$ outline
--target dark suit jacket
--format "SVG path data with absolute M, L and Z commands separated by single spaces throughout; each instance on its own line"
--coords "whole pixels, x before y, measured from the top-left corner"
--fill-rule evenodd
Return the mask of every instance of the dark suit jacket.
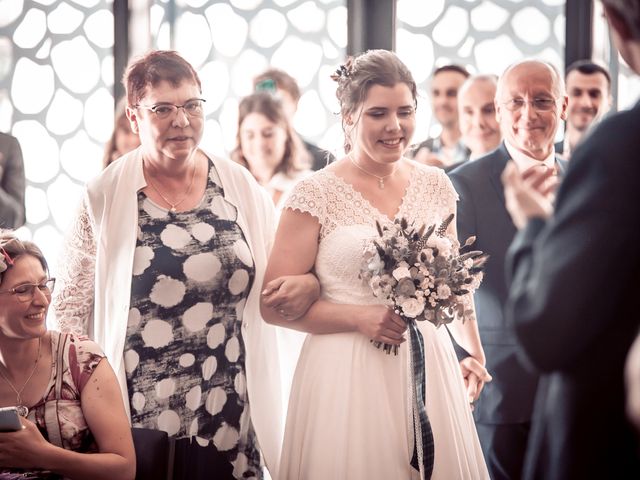
M 511 328 L 507 326 L 503 313 L 503 308 L 507 295 L 504 261 L 507 250 L 517 231 L 505 206 L 504 191 L 500 176 L 510 157 L 504 143 L 497 149 L 481 158 L 466 163 L 449 173 L 451 179 L 460 197 L 457 210 L 457 222 L 458 236 L 462 242 L 472 235 L 477 237 L 474 247 L 489 254 L 490 258 L 486 265 L 483 282 L 474 297 L 481 340 L 487 359 L 486 366 L 494 380 L 485 386 L 473 412 L 477 422 L 493 424 L 509 424 L 530 422 L 538 378 L 538 374 L 518 359 L 516 338 Z
M 564 141 L 559 141 L 554 144 L 555 153 L 558 154 L 562 154 L 564 149 Z
M 21 148 L 16 138 L 8 134 L 0 133 L 0 228 L 17 228 L 23 225 L 25 221 L 25 206 L 24 202 L 25 190 L 25 178 L 23 161 Z
M 512 280 L 505 313 L 527 358 L 544 373 L 531 434 L 525 472 L 525 478 L 552 480 L 569 479 L 640 478 L 640 464 L 635 435 L 624 414 L 623 364 L 640 324 L 640 164 L 640 137 L 636 134 L 640 121 L 640 104 L 632 109 L 603 121 L 575 151 L 557 198 L 555 216 L 547 222 L 533 219 L 518 235 L 510 251 L 507 264 Z
M 334 161 L 335 161 L 335 157 L 330 151 L 324 150 L 317 146 L 303 139 L 302 142 L 304 146 L 307 150 L 311 157 L 312 161 L 311 169 L 315 171 L 319 170 L 323 168 Z

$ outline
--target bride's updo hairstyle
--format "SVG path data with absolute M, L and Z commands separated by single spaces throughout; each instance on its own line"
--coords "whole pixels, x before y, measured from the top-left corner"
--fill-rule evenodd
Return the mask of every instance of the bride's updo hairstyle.
M 336 94 L 341 107 L 342 129 L 345 134 L 344 153 L 349 153 L 353 147 L 350 137 L 350 130 L 360 119 L 354 119 L 353 124 L 346 128 L 346 119 L 353 117 L 366 98 L 369 88 L 374 85 L 379 85 L 387 87 L 392 87 L 399 83 L 404 83 L 409 87 L 414 101 L 414 106 L 417 106 L 417 87 L 412 75 L 404 63 L 392 52 L 380 49 L 368 51 L 356 57 L 348 57 L 346 62 L 338 68 L 331 78 L 338 83 Z

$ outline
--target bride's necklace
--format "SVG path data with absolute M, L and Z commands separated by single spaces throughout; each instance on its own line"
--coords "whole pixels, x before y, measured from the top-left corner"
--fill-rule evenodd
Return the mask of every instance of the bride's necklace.
M 194 165 L 192 174 L 190 182 L 182 198 L 176 202 L 172 202 L 158 189 L 154 183 L 151 178 L 151 174 L 148 175 L 149 184 L 152 188 L 162 199 L 166 204 L 168 204 L 172 213 L 175 213 L 178 206 L 182 204 L 188 197 L 194 183 L 197 166 L 197 159 L 194 159 Z
M 25 382 L 22 387 L 18 390 L 13 384 L 7 377 L 1 369 L 0 374 L 5 381 L 16 394 L 16 406 L 17 412 L 20 416 L 25 417 L 27 416 L 29 410 L 23 403 L 21 396 L 22 393 L 31 380 L 37 369 L 38 364 L 40 356 L 42 337 L 39 337 L 38 342 L 38 346 L 36 358 L 34 366 L 30 374 Z
M 397 168 L 397 164 L 389 174 L 383 176 L 379 176 L 375 174 L 368 171 L 358 164 L 353 157 L 349 156 L 349 158 L 355 167 L 356 167 L 360 170 L 366 174 L 376 178 L 378 181 L 378 187 L 383 190 L 385 187 L 384 181 L 386 179 L 394 174 Z

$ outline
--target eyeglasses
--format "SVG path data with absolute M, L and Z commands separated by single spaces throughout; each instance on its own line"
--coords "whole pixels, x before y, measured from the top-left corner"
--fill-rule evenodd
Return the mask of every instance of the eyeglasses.
M 51 278 L 40 284 L 25 284 L 19 285 L 10 289 L 0 291 L 0 294 L 9 293 L 15 295 L 19 301 L 24 302 L 31 301 L 34 297 L 36 288 L 47 297 L 51 297 L 55 284 L 55 278 Z
M 553 110 L 556 104 L 556 99 L 548 97 L 538 97 L 528 101 L 521 98 L 514 98 L 506 102 L 503 102 L 503 104 L 509 111 L 514 112 L 520 111 L 526 104 L 530 104 L 535 111 L 540 112 L 547 112 Z
M 168 103 L 161 103 L 149 106 L 143 105 L 136 105 L 135 108 L 141 108 L 149 110 L 156 115 L 157 118 L 164 119 L 176 115 L 179 109 L 182 108 L 187 116 L 192 117 L 198 117 L 203 115 L 203 103 L 207 100 L 201 99 L 193 99 L 188 101 L 183 105 L 176 105 Z

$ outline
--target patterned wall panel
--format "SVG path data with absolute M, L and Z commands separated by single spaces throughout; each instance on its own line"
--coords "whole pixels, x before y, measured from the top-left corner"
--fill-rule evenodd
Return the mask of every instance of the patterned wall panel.
M 554 64 L 561 72 L 564 68 L 564 49 L 565 33 L 564 0 L 428 0 L 397 0 L 397 52 L 412 71 L 419 86 L 420 94 L 415 141 L 438 134 L 438 127 L 431 125 L 431 112 L 427 94 L 429 77 L 434 68 L 449 63 L 463 64 L 473 73 L 501 73 L 510 63 L 525 57 L 543 58 Z
M 207 121 L 203 146 L 215 154 L 224 155 L 234 148 L 238 100 L 251 92 L 251 79 L 270 65 L 290 73 L 298 82 L 303 93 L 294 123 L 296 130 L 303 136 L 334 152 L 342 144 L 341 133 L 335 113 L 339 110 L 335 96 L 335 83 L 328 77 L 344 59 L 347 40 L 347 19 L 346 0 L 168 0 L 155 0 L 151 8 L 151 25 L 153 44 L 156 48 L 175 48 L 197 68 L 203 80 L 203 94 L 206 99 Z
M 104 142 L 110 137 L 113 121 L 113 56 L 113 19 L 111 2 L 104 0 L 0 0 L 0 130 L 11 133 L 19 139 L 23 150 L 27 183 L 26 200 L 28 225 L 20 231 L 23 237 L 32 237 L 43 249 L 55 268 L 61 237 L 77 207 L 82 184 L 100 170 Z

